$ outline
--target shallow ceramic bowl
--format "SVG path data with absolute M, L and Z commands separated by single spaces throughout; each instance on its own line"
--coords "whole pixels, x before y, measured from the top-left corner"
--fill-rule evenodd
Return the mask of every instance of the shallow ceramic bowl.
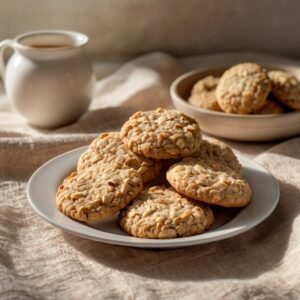
M 300 134 L 300 111 L 290 112 L 281 114 L 265 115 L 243 115 L 231 114 L 203 109 L 190 104 L 187 101 L 193 86 L 199 79 L 209 75 L 220 76 L 228 68 L 219 68 L 221 69 L 204 70 L 196 70 L 182 75 L 173 82 L 170 89 L 171 97 L 176 109 L 194 117 L 198 122 L 202 130 L 207 133 L 224 138 L 243 141 L 267 141 L 286 138 Z M 264 65 L 268 69 L 279 69 L 287 71 L 300 79 L 300 68 L 294 66 L 276 64 L 272 65 Z

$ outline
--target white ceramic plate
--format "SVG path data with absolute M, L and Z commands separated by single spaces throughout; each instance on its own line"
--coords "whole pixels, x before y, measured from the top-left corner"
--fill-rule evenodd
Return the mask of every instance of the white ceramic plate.
M 275 208 L 279 200 L 279 187 L 277 182 L 273 176 L 261 166 L 251 160 L 240 155 L 238 157 L 243 167 L 243 175 L 248 181 L 253 192 L 252 201 L 248 206 L 242 209 L 215 209 L 215 224 L 209 231 L 195 236 L 173 239 L 156 240 L 150 239 L 135 238 L 128 235 L 119 228 L 116 217 L 104 222 L 100 222 L 96 224 L 87 224 L 75 221 L 65 216 L 56 209 L 54 200 L 57 187 L 62 182 L 63 178 L 76 168 L 76 164 L 80 154 L 88 147 L 82 147 L 63 154 L 52 159 L 39 168 L 32 176 L 29 181 L 27 187 L 27 195 L 30 203 L 33 208 L 41 217 L 55 226 L 74 234 L 85 238 L 107 243 L 128 246 L 146 248 L 172 248 L 183 247 L 207 243 L 224 239 L 235 236 L 249 230 L 260 223 L 270 215 Z

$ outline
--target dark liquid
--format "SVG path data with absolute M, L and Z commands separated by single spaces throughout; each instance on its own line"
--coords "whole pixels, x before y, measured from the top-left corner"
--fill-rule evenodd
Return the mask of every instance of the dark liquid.
M 59 48 L 70 47 L 70 45 L 64 44 L 39 44 L 35 45 L 34 43 L 34 45 L 30 45 L 31 47 L 36 48 Z

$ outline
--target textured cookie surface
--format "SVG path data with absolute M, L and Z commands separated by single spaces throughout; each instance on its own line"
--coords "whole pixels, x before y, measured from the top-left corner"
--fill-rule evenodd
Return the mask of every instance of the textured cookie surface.
M 96 165 L 84 170 L 79 173 L 75 172 L 68 176 L 58 188 L 56 196 L 56 205 L 59 210 L 67 216 L 80 221 L 98 221 L 111 216 L 117 213 L 131 201 L 141 192 L 143 185 L 141 177 L 134 169 L 119 169 L 110 164 L 104 165 Z
M 251 195 L 251 191 L 248 183 L 237 173 L 222 163 L 217 161 L 192 158 L 187 158 L 169 168 L 167 175 L 167 179 L 173 188 L 177 191 L 191 198 L 211 204 L 227 207 L 241 207 L 246 205 L 250 201 Z
M 198 107 L 211 110 L 217 111 L 221 111 L 221 110 L 218 103 L 216 99 L 216 88 L 218 84 L 220 78 L 211 76 L 208 76 L 204 78 L 199 80 L 193 87 L 192 92 L 191 90 L 191 95 L 188 100 L 189 103 Z
M 138 173 L 142 176 L 143 182 L 147 182 L 158 176 L 162 163 L 158 161 L 152 160 L 143 156 L 137 154 L 127 148 L 123 142 L 118 132 L 110 132 L 106 133 L 102 133 L 92 142 L 87 151 L 82 154 L 78 162 L 77 167 L 77 171 L 83 170 L 95 164 L 104 163 L 114 163 L 115 166 L 121 167 L 123 166 L 132 168 L 138 171 Z
M 120 220 L 120 224 L 123 229 L 130 234 L 136 237 L 145 238 L 157 238 L 161 239 L 181 237 L 193 235 L 201 233 L 210 227 L 213 222 L 214 218 L 213 212 L 210 207 L 194 202 L 172 190 L 160 186 L 156 186 L 143 191 L 125 210 L 121 212 Z
M 256 64 L 252 63 L 244 63 L 236 65 L 225 71 L 220 80 L 216 90 L 216 95 L 218 103 L 222 110 L 227 113 L 246 114 L 251 113 L 258 110 L 265 105 L 267 96 L 271 88 L 271 84 L 266 72 L 263 68 Z
M 154 111 L 142 112 L 135 113 L 123 126 L 121 130 L 121 135 L 126 146 L 134 152 L 151 158 L 162 159 L 179 158 L 191 155 L 198 149 L 201 141 L 201 132 L 198 123 L 192 118 L 182 113 L 172 110 L 167 110 L 160 108 Z
M 282 71 L 271 71 L 267 72 L 272 84 L 272 88 L 271 92 L 275 97 L 279 101 L 289 107 L 293 109 L 300 110 L 300 83 L 296 77 L 292 75 Z
M 268 99 L 265 105 L 259 110 L 253 113 L 256 114 L 280 114 L 284 112 L 283 108 L 277 103 L 275 101 L 271 100 Z
M 199 151 L 193 156 L 201 159 L 213 161 L 214 160 L 223 163 L 238 173 L 240 173 L 241 167 L 241 166 L 236 156 L 233 151 L 229 146 L 222 142 L 217 140 L 211 139 L 206 139 L 208 140 L 203 140 L 200 146 Z

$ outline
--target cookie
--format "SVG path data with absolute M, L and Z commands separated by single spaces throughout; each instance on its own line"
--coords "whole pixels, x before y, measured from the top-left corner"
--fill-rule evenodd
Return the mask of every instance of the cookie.
M 241 166 L 236 156 L 233 151 L 229 146 L 222 142 L 217 140 L 211 139 L 206 139 L 208 140 L 203 140 L 198 151 L 194 156 L 194 157 L 199 158 L 205 160 L 218 161 L 225 164 L 233 170 L 239 174 L 241 170 Z
M 134 152 L 150 158 L 159 159 L 164 159 L 179 158 L 191 155 L 198 149 L 201 141 L 201 131 L 197 122 L 192 118 L 182 113 L 172 110 L 167 110 L 160 108 L 153 111 L 135 113 L 123 126 L 121 130 L 121 136 L 126 146 Z
M 271 100 L 268 99 L 266 104 L 259 110 L 254 113 L 255 114 L 280 114 L 284 112 L 283 108 L 277 103 L 275 101 Z
M 143 187 L 141 176 L 133 169 L 122 169 L 114 167 L 112 164 L 104 164 L 100 165 L 95 165 L 80 172 L 81 173 L 74 172 L 64 180 L 62 184 L 58 188 L 56 196 L 56 206 L 65 215 L 73 219 L 81 221 L 98 221 L 107 218 L 116 214 L 125 207 L 140 193 Z
M 87 151 L 84 152 L 79 159 L 77 166 L 77 171 L 83 170 L 95 164 L 104 163 L 113 163 L 117 166 L 121 167 L 123 166 L 132 168 L 138 171 L 141 176 L 144 183 L 145 183 L 157 177 L 163 164 L 161 162 L 147 158 L 143 156 L 139 155 L 128 149 L 122 141 L 121 137 L 119 132 L 109 132 L 107 133 L 102 133 L 92 142 Z
M 245 63 L 236 65 L 225 71 L 220 80 L 216 90 L 216 96 L 219 106 L 224 112 L 238 114 L 248 114 L 256 111 L 263 107 L 266 103 L 267 96 L 271 89 L 271 84 L 266 72 L 261 66 L 253 63 Z
M 248 182 L 237 173 L 227 166 L 220 162 L 207 159 L 206 160 L 197 158 L 187 158 L 169 168 L 167 175 L 167 179 L 171 185 L 176 191 L 194 199 L 208 203 L 225 207 L 243 207 L 249 203 L 251 196 L 251 192 Z
M 271 92 L 274 97 L 279 101 L 288 107 L 296 110 L 300 110 L 300 83 L 298 79 L 294 76 L 283 71 L 269 71 L 268 74 L 272 84 L 272 88 Z
M 120 219 L 120 226 L 128 233 L 136 237 L 144 238 L 163 239 L 189 236 L 201 233 L 210 227 L 214 220 L 213 212 L 211 208 L 191 200 L 179 194 L 173 190 L 159 186 L 155 186 L 143 191 L 125 210 L 121 212 Z
M 197 81 L 193 88 L 191 92 L 191 95 L 188 100 L 189 103 L 195 106 L 206 109 L 211 110 L 217 111 L 221 111 L 221 110 L 217 101 L 215 92 L 220 78 L 211 76 L 207 76 Z

